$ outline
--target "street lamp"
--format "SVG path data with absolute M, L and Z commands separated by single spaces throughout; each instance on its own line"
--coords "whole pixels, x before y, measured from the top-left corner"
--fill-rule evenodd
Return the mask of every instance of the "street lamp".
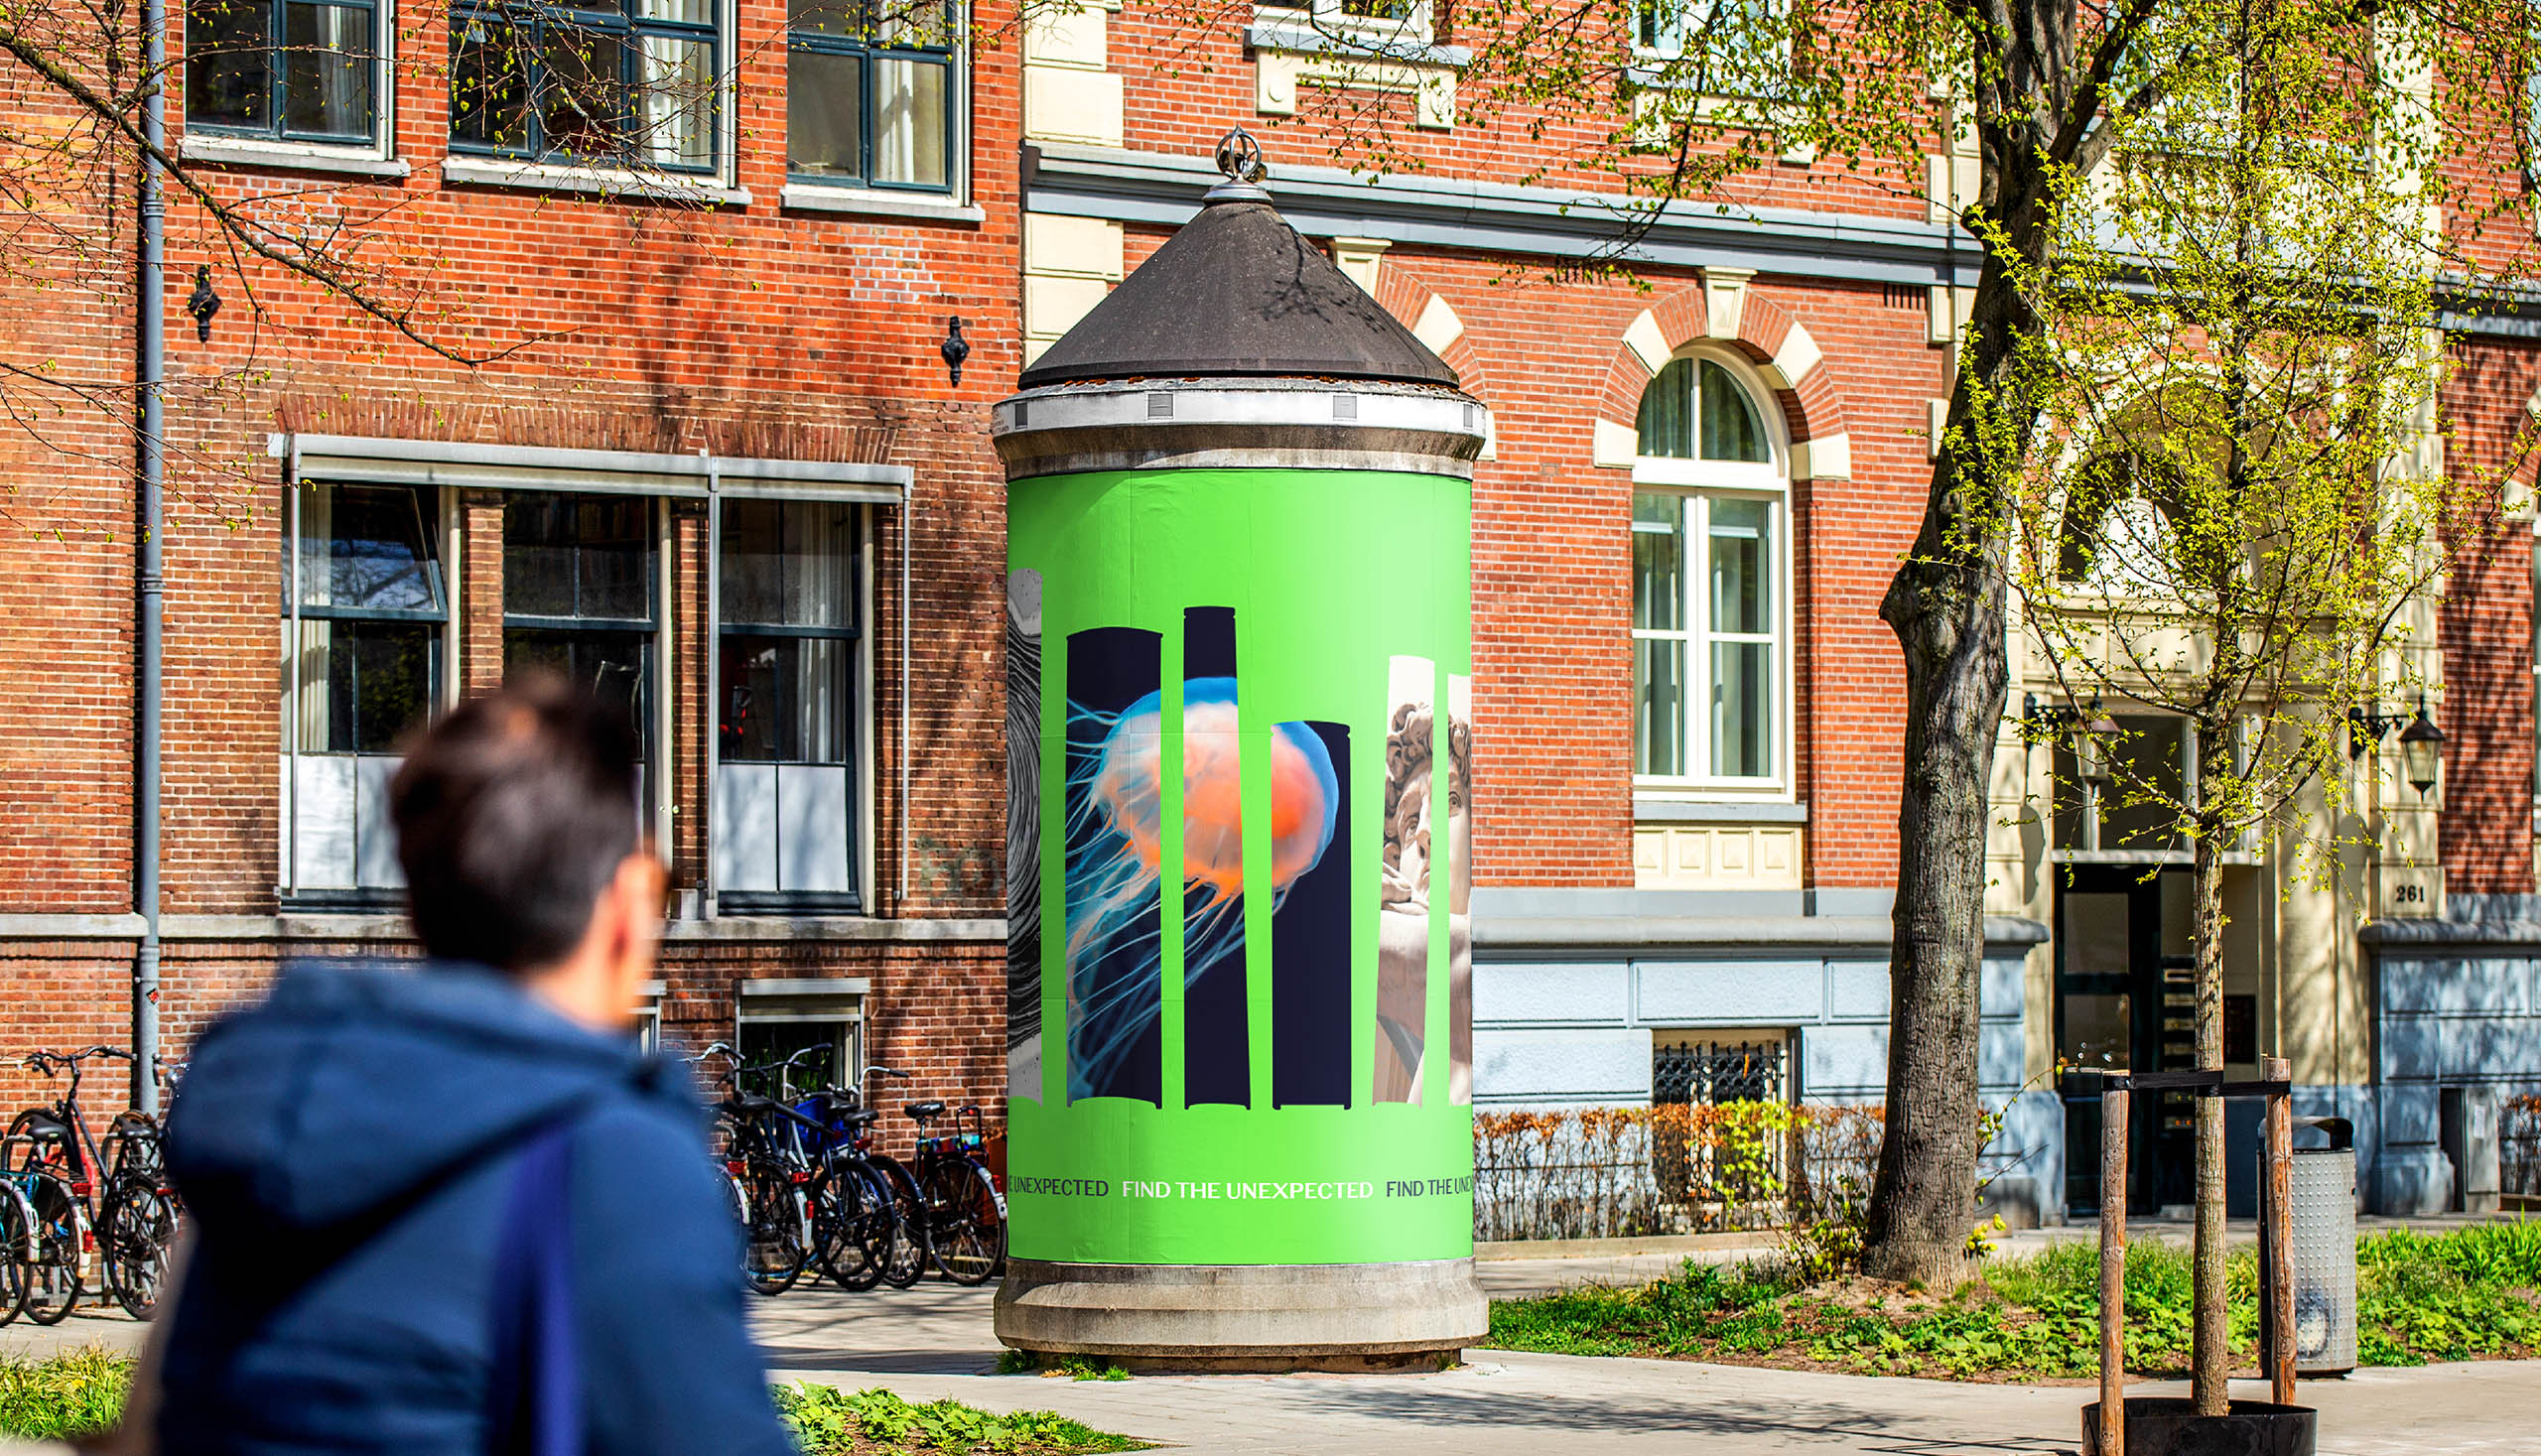
M 2422 695 L 2417 711 L 2398 735 L 2406 778 L 2425 798 L 2439 782 L 2444 735 L 2428 714 Z
M 2442 747 L 2446 736 L 2431 718 L 2422 694 L 2414 715 L 2405 720 L 2398 714 L 2381 714 L 2359 707 L 2349 709 L 2350 758 L 2360 758 L 2397 728 L 2404 776 L 2424 797 L 2440 782 Z

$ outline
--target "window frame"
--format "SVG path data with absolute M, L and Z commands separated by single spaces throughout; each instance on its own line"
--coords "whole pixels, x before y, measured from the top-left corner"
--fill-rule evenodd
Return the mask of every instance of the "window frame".
M 185 87 L 184 130 L 186 138 L 213 144 L 208 150 L 215 160 L 222 151 L 245 148 L 322 157 L 354 157 L 384 161 L 394 155 L 396 103 L 396 0 L 341 0 L 342 6 L 370 11 L 371 78 L 368 129 L 364 134 L 296 133 L 288 127 L 287 66 L 270 63 L 267 83 L 268 122 L 259 126 L 197 118 L 190 72 L 195 30 L 192 4 L 179 5 L 185 48 L 173 68 Z M 269 56 L 280 59 L 289 49 L 286 41 L 289 0 L 265 0 L 269 16 Z
M 640 637 L 644 654 L 637 678 L 643 707 L 635 723 L 641 745 L 642 790 L 638 819 L 660 846 L 671 845 L 670 821 L 676 807 L 675 758 L 670 744 L 677 726 L 674 672 L 676 644 L 673 590 L 667 579 L 675 550 L 667 496 L 644 492 L 540 484 L 502 490 L 503 532 L 494 545 L 496 574 L 508 572 L 510 509 L 531 496 L 637 501 L 645 528 L 643 580 L 648 616 L 637 618 L 515 612 L 507 580 L 502 589 L 498 640 L 506 674 L 510 671 L 511 636 L 515 630 L 589 637 Z
M 1398 55 L 1408 49 L 1424 49 L 1436 44 L 1436 0 L 1405 0 L 1406 13 L 1402 19 L 1349 14 L 1346 0 L 1255 0 L 1256 23 L 1295 22 L 1300 19 L 1314 35 L 1369 47 L 1374 53 Z
M 700 23 L 638 18 L 639 0 L 621 0 L 613 7 L 576 3 L 572 0 L 455 0 L 449 14 L 448 81 L 445 85 L 445 141 L 451 158 L 599 175 L 659 176 L 727 181 L 733 159 L 733 75 L 726 65 L 736 27 L 734 0 L 711 0 L 713 19 Z M 603 154 L 578 154 L 550 149 L 537 102 L 546 29 L 553 21 L 623 39 L 619 83 L 625 88 L 628 148 Z M 523 111 L 525 141 L 517 148 L 463 139 L 459 133 L 456 87 L 461 48 L 468 25 L 482 22 L 508 26 L 531 36 L 520 53 L 530 60 Z M 705 44 L 707 57 L 707 156 L 702 164 L 662 160 L 646 154 L 638 121 L 646 37 Z
M 870 982 L 862 978 L 765 980 L 739 980 L 735 985 L 732 1045 L 740 1053 L 750 1026 L 797 1026 L 832 1027 L 833 1068 L 844 1068 L 850 1074 L 841 1080 L 846 1087 L 861 1092 L 867 1064 L 865 1036 Z
M 875 46 L 862 40 L 796 31 L 789 16 L 784 34 L 789 107 L 792 87 L 792 58 L 797 52 L 836 58 L 853 58 L 860 62 L 860 176 L 850 179 L 796 168 L 790 115 L 783 140 L 786 186 L 817 188 L 831 194 L 899 199 L 944 198 L 959 202 L 969 198 L 969 168 L 972 7 L 968 0 L 945 0 L 955 14 L 954 34 L 946 48 Z M 941 65 L 946 73 L 944 137 L 946 180 L 943 185 L 878 181 L 873 174 L 875 90 L 871 80 L 877 61 L 917 61 Z
M 825 913 L 872 914 L 876 867 L 875 734 L 880 730 L 874 704 L 876 503 L 852 494 L 809 487 L 764 484 L 741 486 L 726 483 L 713 494 L 708 505 L 705 587 L 706 681 L 710 686 L 705 724 L 706 847 L 705 896 L 717 914 L 782 916 Z M 850 674 L 855 697 L 848 731 L 851 750 L 847 770 L 850 890 L 736 890 L 724 888 L 717 864 L 723 815 L 717 791 L 723 768 L 723 644 L 727 635 L 850 641 L 854 644 Z M 731 502 L 840 505 L 853 511 L 856 541 L 848 568 L 854 624 L 848 628 L 729 624 L 724 618 L 724 507 Z
M 358 864 L 358 809 L 355 818 L 356 857 L 351 885 L 311 886 L 302 884 L 302 761 L 309 758 L 393 759 L 395 754 L 308 747 L 303 738 L 306 694 L 311 682 L 305 624 L 311 621 L 391 622 L 434 628 L 426 634 L 428 722 L 448 708 L 452 675 L 450 632 L 459 615 L 452 589 L 456 577 L 446 555 L 454 493 L 427 483 L 383 482 L 290 472 L 283 483 L 288 497 L 283 545 L 280 699 L 283 750 L 278 774 L 281 818 L 278 852 L 277 897 L 285 907 L 384 908 L 403 903 L 403 881 L 362 884 Z M 308 602 L 306 492 L 314 488 L 404 491 L 415 508 L 418 542 L 434 606 L 421 608 L 352 606 Z M 432 491 L 432 507 L 425 509 L 425 491 Z
M 1685 502 L 1679 629 L 1628 628 L 1631 643 L 1659 640 L 1682 641 L 1687 649 L 1679 701 L 1682 764 L 1706 770 L 1667 776 L 1641 773 L 1639 703 L 1642 691 L 1638 661 L 1633 668 L 1635 796 L 1697 802 L 1797 802 L 1794 646 L 1795 616 L 1789 435 L 1774 393 L 1746 360 L 1727 350 L 1697 345 L 1679 349 L 1669 361 L 1692 360 L 1689 375 L 1697 392 L 1691 429 L 1699 452 L 1701 362 L 1720 364 L 1757 414 L 1770 458 L 1766 463 L 1639 455 L 1637 445 L 1631 490 L 1675 496 Z M 1721 634 L 1710 631 L 1710 506 L 1725 499 L 1767 504 L 1773 536 L 1768 558 L 1775 588 L 1768 634 Z M 1769 744 L 1772 772 L 1758 777 L 1708 773 L 1712 747 L 1710 646 L 1719 641 L 1753 642 L 1767 640 L 1771 679 Z M 1628 514 L 1627 555 L 1631 536 L 1644 529 Z M 1698 674 L 1704 690 L 1699 696 L 1693 691 Z
M 1670 0 L 1637 0 L 1630 48 L 1637 75 L 1647 83 L 1690 85 L 1690 77 L 1679 79 L 1669 75 L 1677 66 L 1700 56 L 1699 50 L 1689 50 L 1685 40 L 1709 27 L 1711 13 L 1720 0 L 1678 0 L 1680 25 L 1672 41 L 1656 31 L 1650 18 Z M 1777 98 L 1770 92 L 1753 93 L 1712 88 L 1701 93 L 1728 99 L 1771 101 Z M 1791 39 L 1786 35 L 1781 46 L 1780 70 L 1787 78 L 1792 64 Z M 1763 0 L 1766 5 L 1788 17 L 1792 0 Z

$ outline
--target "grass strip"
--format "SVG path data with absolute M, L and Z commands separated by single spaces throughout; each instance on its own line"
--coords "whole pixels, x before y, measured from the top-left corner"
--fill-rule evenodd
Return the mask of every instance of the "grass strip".
M 998 1414 L 947 1399 L 916 1404 L 880 1389 L 852 1391 L 806 1383 L 772 1387 L 776 1403 L 808 1456 L 884 1456 L 888 1453 L 961 1453 L 965 1456 L 1073 1456 L 1143 1449 L 1142 1444 L 1044 1410 Z M 40 1361 L 0 1360 L 0 1436 L 61 1440 L 93 1436 L 111 1429 L 122 1410 L 133 1366 L 128 1357 L 88 1348 Z

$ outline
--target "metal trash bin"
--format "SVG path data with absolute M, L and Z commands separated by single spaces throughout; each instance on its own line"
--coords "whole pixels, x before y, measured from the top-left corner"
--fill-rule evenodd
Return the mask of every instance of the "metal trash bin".
M 2316 1127 L 2328 1135 L 2328 1146 L 2293 1148 L 2290 1176 L 2291 1243 L 2294 1278 L 2295 1360 L 2300 1378 L 2342 1376 L 2356 1367 L 2357 1269 L 2355 1252 L 2355 1158 L 2350 1121 L 2338 1118 L 2295 1119 L 2295 1128 Z M 2265 1148 L 2261 1148 L 2259 1170 L 2261 1228 L 2266 1227 L 2268 1186 Z M 2260 1349 L 2269 1349 L 2270 1310 L 2261 1309 Z M 2268 1276 L 2266 1239 L 2260 1241 L 2262 1288 Z

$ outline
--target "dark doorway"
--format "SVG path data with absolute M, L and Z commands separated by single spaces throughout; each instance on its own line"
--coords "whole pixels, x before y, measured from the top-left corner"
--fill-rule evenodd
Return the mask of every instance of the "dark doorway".
M 2067 1207 L 2073 1216 L 2095 1215 L 2100 1205 L 2101 1082 L 2109 1072 L 2178 1069 L 2196 1065 L 2192 892 L 2189 870 L 2140 864 L 2077 864 L 2063 873 L 2056 905 L 2056 1044 L 2066 1119 Z M 2146 1214 L 2192 1201 L 2194 1189 L 2194 1103 L 2190 1095 L 2150 1094 L 2131 1111 L 2128 1192 L 2129 1214 Z

